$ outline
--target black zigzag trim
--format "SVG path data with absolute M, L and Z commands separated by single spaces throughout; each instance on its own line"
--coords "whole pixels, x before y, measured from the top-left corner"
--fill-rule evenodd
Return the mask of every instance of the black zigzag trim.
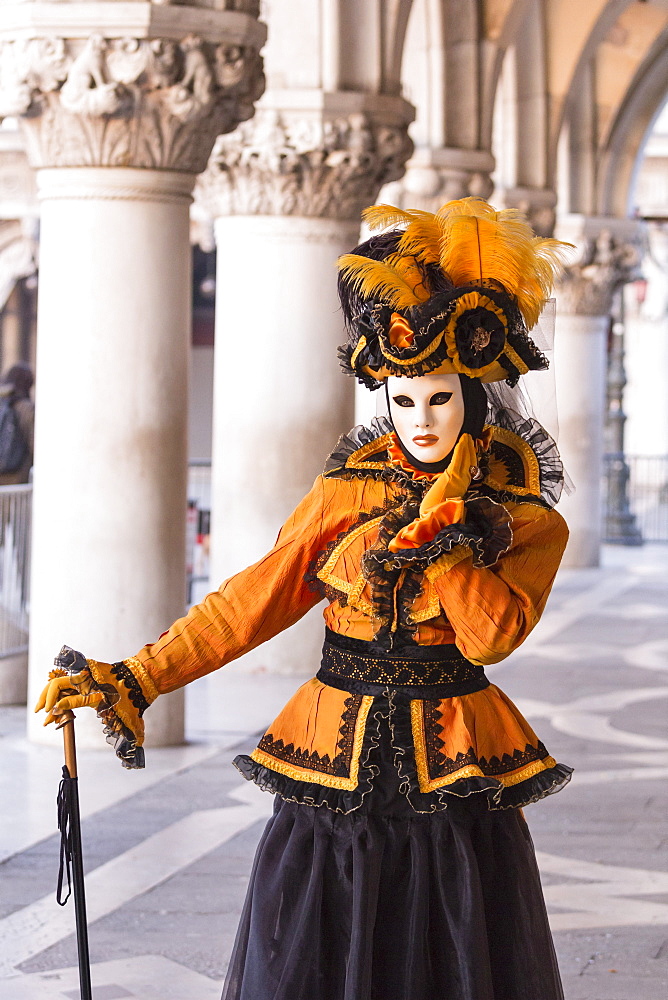
M 326 754 L 322 755 L 297 748 L 292 743 L 285 745 L 281 739 L 276 740 L 271 733 L 264 734 L 257 747 L 276 759 L 292 765 L 297 768 L 326 774 L 336 777 L 349 778 L 350 774 L 356 722 L 362 702 L 362 696 L 353 694 L 345 701 L 337 745 L 337 753 L 333 760 Z
M 128 666 L 122 661 L 111 664 L 111 674 L 116 677 L 125 685 L 129 692 L 128 696 L 131 703 L 137 710 L 140 718 L 149 706 L 138 681 Z

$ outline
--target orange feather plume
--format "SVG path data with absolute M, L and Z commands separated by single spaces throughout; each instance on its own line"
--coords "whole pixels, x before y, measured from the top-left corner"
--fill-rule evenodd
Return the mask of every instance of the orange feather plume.
M 415 261 L 438 265 L 455 285 L 500 285 L 515 299 L 529 329 L 534 326 L 562 268 L 570 245 L 555 240 L 536 237 L 523 214 L 514 208 L 498 211 L 480 198 L 466 198 L 444 204 L 435 214 L 416 210 L 405 210 L 386 205 L 372 206 L 363 213 L 363 219 L 371 228 L 404 227 L 395 255 L 382 262 L 351 254 L 340 257 L 339 266 L 345 276 L 354 283 L 359 293 L 366 297 L 378 296 L 396 309 L 405 309 L 430 297 Z
M 441 208 L 437 214 L 441 225 L 441 244 L 440 265 L 456 285 L 471 284 L 499 284 L 515 299 L 529 330 L 534 326 L 558 276 L 564 265 L 566 253 L 570 245 L 555 240 L 536 237 L 523 214 L 514 208 L 497 212 L 485 202 L 471 198 L 449 203 Z

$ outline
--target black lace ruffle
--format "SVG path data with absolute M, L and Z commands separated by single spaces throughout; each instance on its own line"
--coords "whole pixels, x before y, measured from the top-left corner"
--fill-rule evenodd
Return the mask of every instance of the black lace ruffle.
M 419 515 L 419 500 L 411 498 L 399 507 L 389 511 L 379 526 L 377 542 L 364 554 L 362 561 L 362 570 L 372 589 L 374 616 L 380 623 L 373 640 L 382 648 L 397 652 L 402 643 L 411 643 L 416 627 L 411 618 L 412 605 L 422 589 L 423 573 L 426 568 L 458 545 L 463 545 L 471 551 L 475 566 L 492 566 L 512 543 L 511 519 L 506 508 L 487 497 L 476 497 L 467 502 L 467 522 L 445 526 L 432 540 L 417 548 L 391 552 L 388 545 L 401 528 L 412 522 Z
M 137 679 L 124 661 L 111 664 L 111 674 L 119 680 L 128 690 L 128 696 L 130 701 L 138 713 L 141 718 L 149 706 L 148 702 Z
M 391 552 L 387 547 L 400 528 L 412 521 L 404 522 L 396 512 L 389 513 L 380 525 L 378 546 L 368 550 L 363 559 L 363 568 L 368 579 L 376 569 L 391 570 L 409 569 L 422 571 L 457 545 L 463 545 L 471 550 L 474 565 L 480 567 L 492 566 L 509 548 L 512 542 L 511 517 L 504 506 L 487 497 L 481 496 L 466 500 L 466 522 L 447 525 L 431 540 L 419 547 Z
M 559 791 L 570 781 L 574 769 L 558 762 L 554 767 L 545 770 L 515 785 L 503 786 L 493 798 L 494 804 L 489 808 L 498 809 L 510 809 L 523 807 Z
M 366 445 L 392 431 L 392 426 L 389 420 L 383 417 L 374 417 L 369 427 L 362 425 L 355 426 L 348 432 L 340 437 L 335 447 L 327 459 L 323 472 L 326 476 L 330 472 L 345 467 L 347 461 L 351 455 Z
M 492 410 L 490 423 L 510 431 L 522 439 L 532 450 L 538 462 L 540 482 L 540 498 L 552 508 L 559 501 L 564 485 L 564 470 L 562 461 L 555 441 L 542 425 L 532 417 L 524 416 L 510 409 L 502 408 Z M 512 485 L 508 484 L 506 491 L 512 495 Z M 514 499 L 527 499 L 516 495 Z
M 351 467 L 347 464 L 352 455 L 365 445 L 381 438 L 393 430 L 390 421 L 384 417 L 374 417 L 369 427 L 358 425 L 340 438 L 325 464 L 323 475 L 327 478 L 343 479 L 370 478 L 398 485 L 407 491 L 416 487 L 410 474 L 403 469 L 389 463 L 387 452 L 380 445 L 377 453 L 370 454 L 366 461 L 376 464 L 381 463 L 383 468 L 372 468 L 363 463 L 357 467 Z

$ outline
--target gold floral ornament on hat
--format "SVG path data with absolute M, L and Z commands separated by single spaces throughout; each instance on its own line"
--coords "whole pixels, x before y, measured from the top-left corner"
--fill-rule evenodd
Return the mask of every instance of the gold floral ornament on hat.
M 571 245 L 537 237 L 521 212 L 513 209 L 498 211 L 482 199 L 468 198 L 447 203 L 436 213 L 400 210 L 386 205 L 372 206 L 362 214 L 370 228 L 401 227 L 371 238 L 354 252 L 339 258 L 339 291 L 351 341 L 340 352 L 343 368 L 374 389 L 391 374 L 414 377 L 432 372 L 464 374 L 488 382 L 505 380 L 514 385 L 521 374 L 547 367 L 547 361 L 527 333 L 537 322 Z

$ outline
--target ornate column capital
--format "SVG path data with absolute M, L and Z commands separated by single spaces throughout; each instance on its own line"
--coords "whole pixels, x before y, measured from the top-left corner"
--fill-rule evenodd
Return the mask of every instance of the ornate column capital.
M 625 220 L 572 216 L 558 222 L 558 237 L 575 244 L 579 251 L 579 258 L 566 268 L 558 289 L 558 308 L 561 313 L 594 316 L 605 316 L 611 312 L 614 293 L 622 286 L 640 277 L 641 250 L 643 235 L 640 224 L 632 220 Z
M 551 237 L 554 231 L 556 219 L 556 210 L 557 196 L 555 192 L 547 188 L 518 187 L 502 189 L 500 198 L 505 208 L 517 208 L 526 215 L 535 233 L 542 237 Z
M 229 11 L 140 1 L 107 3 L 13 3 L 4 11 L 0 39 L 0 116 L 17 116 L 22 120 L 30 162 L 33 167 L 114 166 L 175 170 L 197 174 L 204 169 L 215 137 L 250 117 L 265 85 L 259 49 L 265 41 L 265 27 L 242 9 L 249 5 L 239 2 Z
M 400 176 L 413 147 L 406 131 L 414 110 L 404 99 L 358 93 L 337 93 L 281 91 L 265 95 L 253 121 L 245 123 L 232 135 L 219 135 L 206 171 L 198 180 L 195 198 L 213 215 L 286 215 L 358 221 L 362 209 L 374 201 L 382 184 Z
M 492 153 L 482 150 L 469 150 L 457 148 L 447 148 L 433 149 L 424 147 L 416 149 L 408 164 L 402 179 L 386 187 L 382 199 L 401 208 L 422 210 L 434 212 L 448 201 L 470 196 L 489 197 L 494 187 L 490 176 L 496 164 Z

